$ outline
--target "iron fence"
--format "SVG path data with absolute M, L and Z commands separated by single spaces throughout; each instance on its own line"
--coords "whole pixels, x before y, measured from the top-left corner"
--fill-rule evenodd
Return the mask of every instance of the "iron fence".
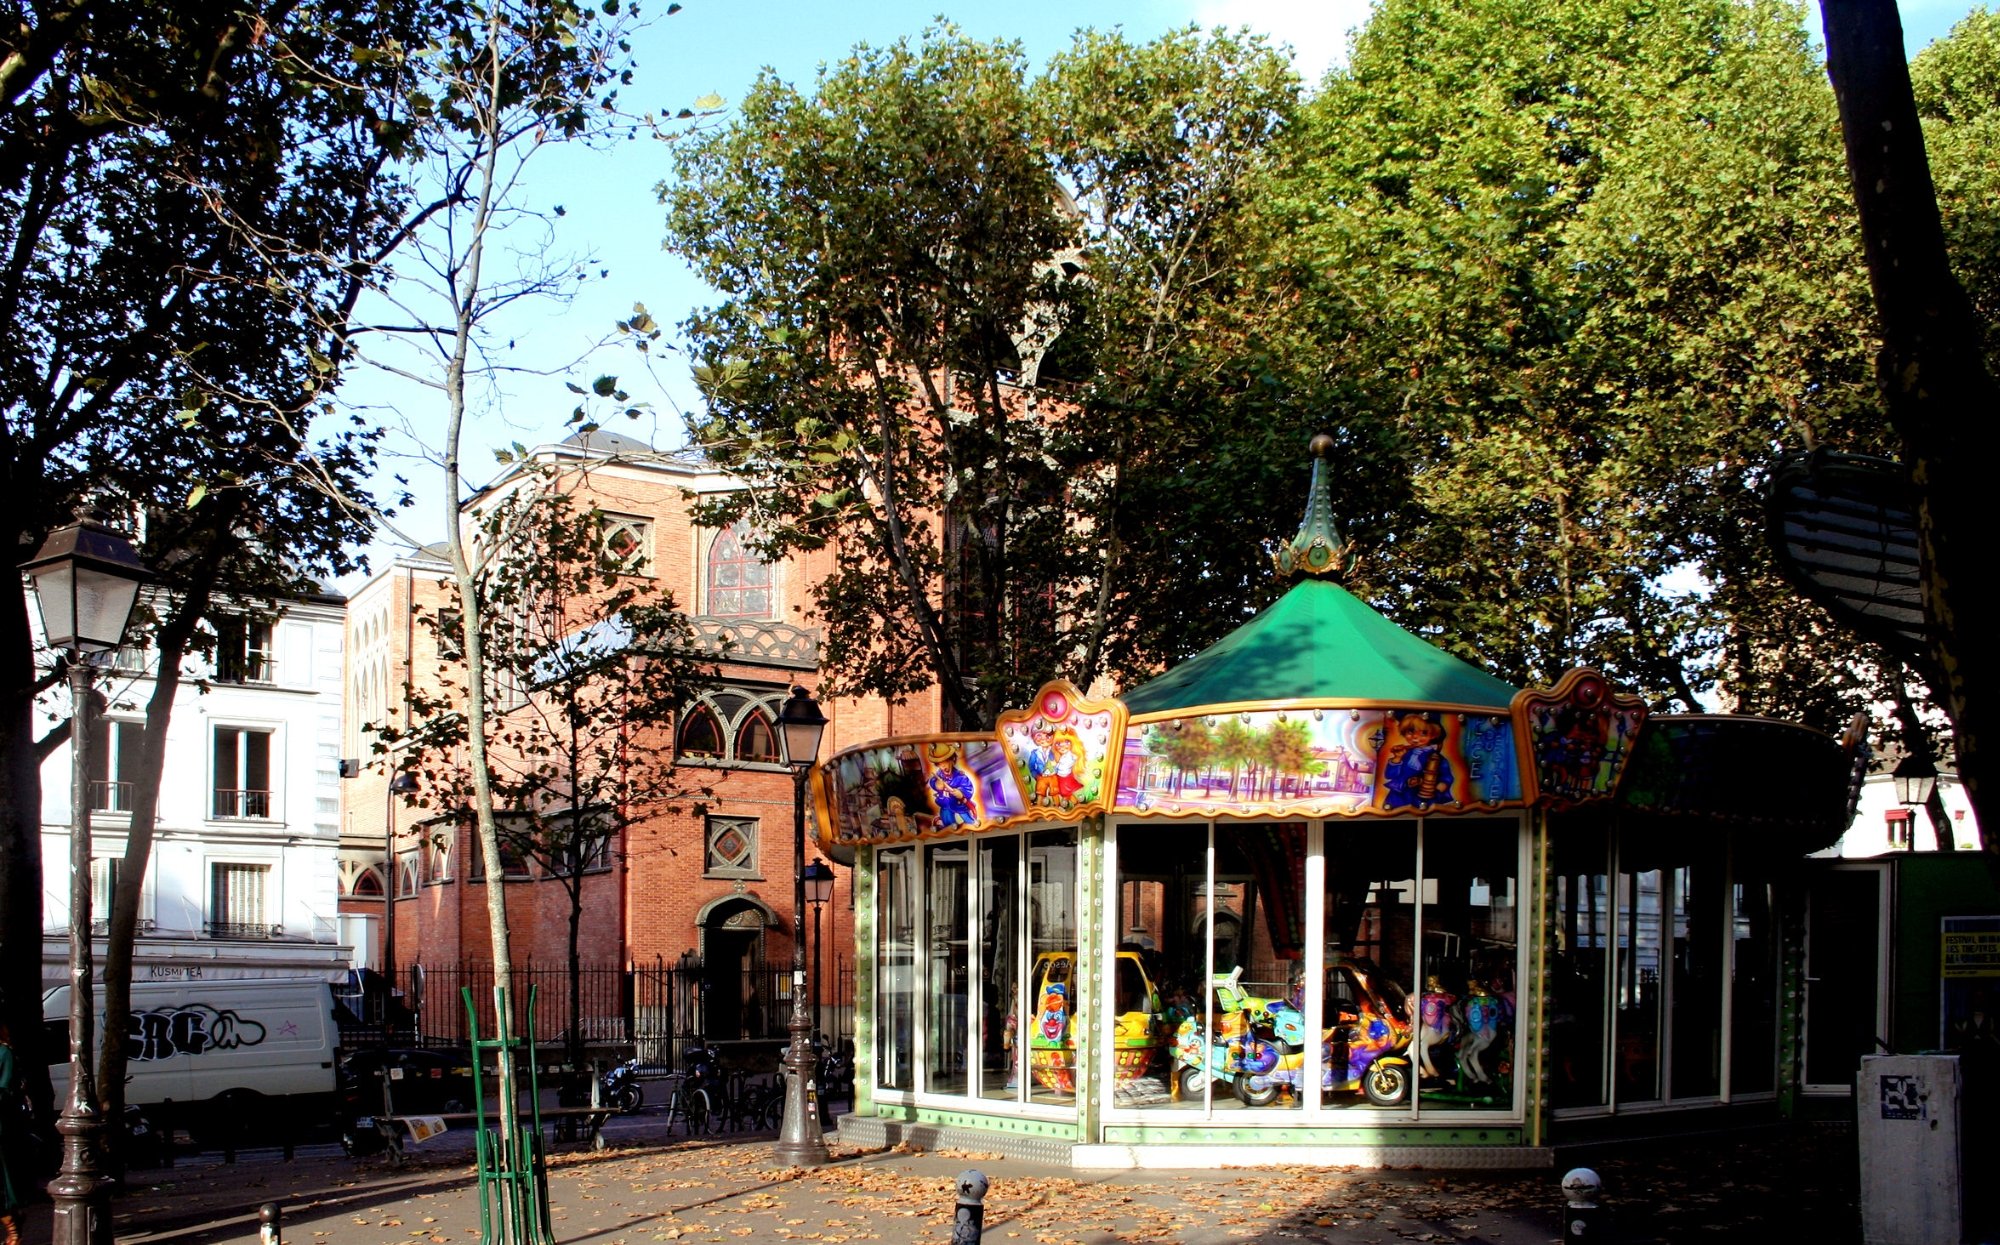
M 706 963 L 697 955 L 622 966 L 582 965 L 578 971 L 577 1027 L 587 1051 L 637 1057 L 644 1063 L 678 1067 L 686 1047 L 693 1042 L 782 1041 L 787 1035 L 791 1009 L 789 961 Z M 494 1035 L 493 970 L 488 962 L 466 962 L 407 965 L 391 982 L 381 979 L 343 999 L 351 1017 L 343 1023 L 343 1043 L 349 1047 L 382 1043 L 458 1047 L 471 1040 L 462 990 L 471 987 L 481 1036 Z M 515 966 L 512 977 L 510 1030 L 520 1036 L 532 1031 L 540 1048 L 557 1057 L 567 1048 L 570 1029 L 569 966 L 528 961 Z M 820 1015 L 835 1040 L 851 1036 L 854 970 L 850 959 L 836 956 L 820 993 Z

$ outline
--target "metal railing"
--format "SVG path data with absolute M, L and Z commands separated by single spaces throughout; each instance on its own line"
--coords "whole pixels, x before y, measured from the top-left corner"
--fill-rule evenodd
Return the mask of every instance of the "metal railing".
M 272 792 L 268 790 L 215 788 L 213 792 L 213 817 L 217 819 L 268 819 L 271 814 Z
M 204 932 L 211 940 L 265 941 L 285 938 L 284 926 L 277 924 L 242 922 L 211 921 L 204 924 Z
M 130 813 L 132 808 L 134 784 L 129 781 L 92 781 L 91 790 L 92 811 L 102 813 Z
M 695 1042 L 779 1042 L 785 1039 L 790 1015 L 790 962 L 708 967 L 699 956 L 685 956 L 622 967 L 583 964 L 579 971 L 578 1029 L 587 1048 L 635 1054 L 643 1063 L 678 1067 L 686 1047 Z M 492 1031 L 492 966 L 482 962 L 407 965 L 395 978 L 396 1002 L 382 989 L 347 1000 L 358 1042 L 390 1041 L 432 1046 L 462 1046 L 469 1040 L 461 989 L 472 987 L 482 1033 Z M 538 1042 L 552 1050 L 566 1044 L 569 1031 L 569 972 L 566 965 L 531 962 L 517 965 L 512 975 L 512 1031 L 525 1034 L 531 1022 Z M 852 1013 L 853 966 L 844 956 L 828 967 L 821 1012 L 837 1039 L 846 1036 Z M 535 1014 L 528 1015 L 529 986 L 534 986 Z

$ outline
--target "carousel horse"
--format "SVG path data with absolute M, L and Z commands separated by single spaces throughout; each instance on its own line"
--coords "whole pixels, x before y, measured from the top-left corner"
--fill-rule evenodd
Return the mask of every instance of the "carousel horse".
M 1451 1047 L 1458 1036 L 1458 1022 L 1454 1010 L 1457 998 L 1444 989 L 1441 979 L 1434 975 L 1427 979 L 1426 992 L 1420 996 L 1418 1005 L 1419 1037 L 1418 1045 L 1420 1070 L 1426 1076 L 1442 1076 L 1432 1059 L 1433 1047 Z
M 1483 1054 L 1497 1041 L 1502 1019 L 1502 1002 L 1482 983 L 1475 980 L 1469 983 L 1469 993 L 1464 1005 L 1464 1015 L 1467 1031 L 1459 1052 L 1461 1064 L 1469 1080 L 1490 1085 L 1492 1077 L 1483 1064 Z

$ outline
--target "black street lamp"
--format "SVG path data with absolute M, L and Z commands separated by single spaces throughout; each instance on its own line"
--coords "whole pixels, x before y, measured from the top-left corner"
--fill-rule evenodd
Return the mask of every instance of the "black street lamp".
M 804 918 L 806 899 L 804 835 L 808 775 L 815 761 L 827 721 L 820 708 L 803 687 L 794 687 L 778 715 L 786 763 L 793 769 L 795 792 L 792 1010 L 789 1027 L 789 1042 L 783 1062 L 787 1075 L 785 1108 L 774 1156 L 790 1166 L 818 1166 L 829 1159 L 815 1104 L 809 1101 L 816 1058 L 810 1046 L 811 1018 L 807 1011 Z
M 385 796 L 385 818 L 384 841 L 385 847 L 383 968 L 387 983 L 387 994 L 384 1000 L 384 1038 L 393 1046 L 394 1034 L 397 969 L 396 962 L 396 909 L 400 888 L 400 871 L 396 850 L 395 798 L 417 791 L 418 785 L 415 775 L 401 770 L 390 779 Z
M 813 1030 L 825 1041 L 820 998 L 823 988 L 822 961 L 823 938 L 820 918 L 822 906 L 830 900 L 835 886 L 835 873 L 826 862 L 816 859 L 809 864 L 804 873 L 806 899 L 813 911 L 813 957 L 812 978 Z
M 33 580 L 47 645 L 66 654 L 71 706 L 71 811 L 69 947 L 69 1081 L 66 1101 L 56 1126 L 64 1141 L 59 1175 L 47 1187 L 54 1203 L 53 1245 L 108 1245 L 113 1237 L 97 1141 L 101 1129 L 92 1071 L 95 970 L 92 943 L 90 756 L 94 662 L 97 655 L 116 649 L 121 643 L 142 585 L 150 576 L 127 540 L 94 520 L 83 519 L 51 532 L 36 557 L 20 568 Z
M 1923 752 L 1910 752 L 1899 761 L 1892 773 L 1900 804 L 1913 809 L 1926 806 L 1929 802 L 1937 784 L 1938 772 L 1930 756 Z

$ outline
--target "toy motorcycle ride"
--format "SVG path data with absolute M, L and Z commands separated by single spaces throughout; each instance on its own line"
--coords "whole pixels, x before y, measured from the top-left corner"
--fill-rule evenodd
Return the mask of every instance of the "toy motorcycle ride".
M 1342 959 L 1329 969 L 1327 1000 L 1336 1021 L 1321 1032 L 1321 1092 L 1359 1091 L 1375 1106 L 1396 1106 L 1407 1100 L 1412 1082 L 1408 1050 L 1411 1033 L 1407 1003 L 1399 986 L 1377 975 L 1367 961 Z M 1216 1045 L 1224 1047 L 1222 1068 L 1241 1103 L 1255 1107 L 1270 1105 L 1288 1085 L 1295 1095 L 1304 1089 L 1307 1030 L 1301 986 L 1289 1000 L 1258 1000 L 1259 1008 L 1241 1012 L 1248 1022 L 1248 1033 Z
M 1208 1014 L 1215 1017 L 1214 1027 L 1207 1035 L 1207 1050 L 1203 1050 L 1203 1018 L 1198 1014 L 1182 1020 L 1174 1033 L 1174 1060 L 1179 1091 L 1183 1098 L 1199 1097 L 1210 1080 L 1233 1086 L 1245 1072 L 1243 1061 L 1245 1043 L 1250 1037 L 1253 1024 L 1261 1022 L 1270 1007 L 1283 1002 L 1246 994 L 1239 985 L 1243 970 L 1240 965 L 1227 974 L 1214 974 L 1211 983 Z

